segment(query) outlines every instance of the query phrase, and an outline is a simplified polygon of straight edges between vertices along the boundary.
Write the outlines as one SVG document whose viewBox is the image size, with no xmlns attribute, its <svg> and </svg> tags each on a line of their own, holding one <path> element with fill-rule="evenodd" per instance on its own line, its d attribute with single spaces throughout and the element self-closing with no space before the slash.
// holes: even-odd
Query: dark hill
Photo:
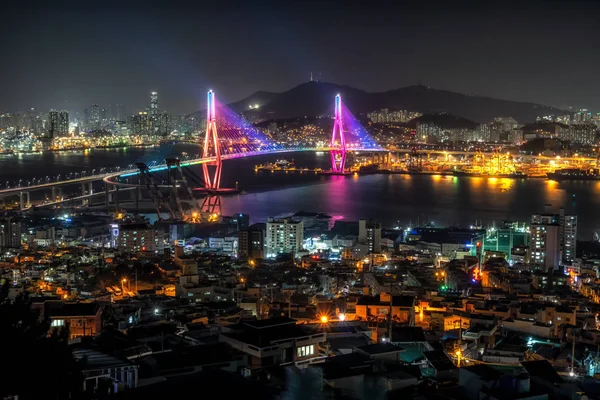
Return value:
<svg viewBox="0 0 600 400">
<path fill-rule="evenodd" d="M 566 111 L 552 107 L 531 103 L 495 99 L 487 97 L 466 95 L 454 92 L 434 89 L 420 85 L 407 87 L 381 92 L 368 92 L 347 86 L 324 82 L 305 82 L 283 93 L 259 92 L 230 105 L 237 113 L 249 110 L 249 105 L 260 104 L 261 108 L 257 112 L 269 119 L 282 119 L 308 116 L 331 115 L 333 111 L 333 99 L 336 94 L 341 94 L 345 105 L 356 115 L 385 108 L 394 109 L 402 109 L 429 114 L 447 113 L 480 123 L 487 123 L 500 116 L 511 116 L 521 124 L 535 121 L 536 117 L 553 114 L 564 115 Z"/>
<path fill-rule="evenodd" d="M 458 129 L 462 128 L 467 129 L 475 129 L 478 124 L 470 120 L 445 113 L 439 114 L 425 114 L 408 122 L 406 125 L 411 128 L 416 128 L 417 123 L 432 123 L 439 127 L 447 129 Z"/>
</svg>

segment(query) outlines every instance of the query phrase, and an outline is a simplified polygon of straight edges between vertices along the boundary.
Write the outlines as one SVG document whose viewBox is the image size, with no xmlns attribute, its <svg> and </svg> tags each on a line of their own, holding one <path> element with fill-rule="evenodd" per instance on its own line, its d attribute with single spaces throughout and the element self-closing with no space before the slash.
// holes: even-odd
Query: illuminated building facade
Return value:
<svg viewBox="0 0 600 400">
<path fill-rule="evenodd" d="M 19 248 L 21 244 L 22 227 L 22 223 L 20 219 L 11 217 L 0 219 L 0 249 L 15 248 Z"/>
<path fill-rule="evenodd" d="M 297 253 L 302 247 L 304 231 L 304 223 L 301 221 L 295 221 L 289 218 L 281 219 L 277 219 L 269 218 L 266 227 L 267 236 L 266 237 L 267 257 L 273 257 L 281 253 Z"/>
<path fill-rule="evenodd" d="M 133 253 L 141 251 L 154 252 L 159 252 L 164 250 L 164 236 L 162 230 L 157 230 L 150 226 L 144 223 L 132 223 L 128 224 L 123 224 L 119 226 L 118 237 L 116 241 L 118 250 Z"/>
<path fill-rule="evenodd" d="M 368 245 L 368 253 L 381 253 L 381 224 L 377 222 L 364 220 L 359 220 L 359 230 L 358 243 Z"/>
</svg>

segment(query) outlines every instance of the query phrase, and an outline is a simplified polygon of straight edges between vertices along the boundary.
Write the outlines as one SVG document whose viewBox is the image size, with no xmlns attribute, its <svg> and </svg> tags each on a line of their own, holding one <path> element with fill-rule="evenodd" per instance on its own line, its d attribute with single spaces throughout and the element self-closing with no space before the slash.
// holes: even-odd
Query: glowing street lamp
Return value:
<svg viewBox="0 0 600 400">
<path fill-rule="evenodd" d="M 323 314 L 320 318 L 320 322 L 326 324 L 324 323 L 328 323 L 328 316 L 324 315 Z"/>
</svg>

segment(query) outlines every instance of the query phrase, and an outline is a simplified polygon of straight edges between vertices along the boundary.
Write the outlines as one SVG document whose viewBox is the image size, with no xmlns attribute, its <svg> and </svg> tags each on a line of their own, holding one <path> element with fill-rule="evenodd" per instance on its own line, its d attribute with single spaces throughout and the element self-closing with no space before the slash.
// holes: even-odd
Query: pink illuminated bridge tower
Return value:
<svg viewBox="0 0 600 400">
<path fill-rule="evenodd" d="M 215 97 L 214 93 L 211 89 L 207 95 L 207 122 L 202 157 L 211 159 L 211 161 L 202 164 L 205 186 L 199 189 L 206 192 L 206 195 L 201 206 L 201 211 L 208 214 L 209 221 L 217 219 L 221 211 L 220 183 L 222 171 L 222 162 L 220 144 L 216 126 Z"/>
<path fill-rule="evenodd" d="M 338 93 L 335 98 L 335 118 L 331 143 L 330 145 L 331 151 L 332 173 L 337 174 L 343 174 L 345 169 L 346 157 L 346 144 L 343 130 L 341 102 L 341 97 Z"/>
<path fill-rule="evenodd" d="M 214 190 L 216 191 L 219 189 L 222 169 L 222 164 L 220 148 L 216 125 L 214 92 L 210 90 L 207 96 L 207 123 L 202 158 L 214 158 L 214 161 L 209 162 L 202 164 L 206 191 Z M 212 174 L 209 168 L 209 166 L 213 167 Z"/>
</svg>

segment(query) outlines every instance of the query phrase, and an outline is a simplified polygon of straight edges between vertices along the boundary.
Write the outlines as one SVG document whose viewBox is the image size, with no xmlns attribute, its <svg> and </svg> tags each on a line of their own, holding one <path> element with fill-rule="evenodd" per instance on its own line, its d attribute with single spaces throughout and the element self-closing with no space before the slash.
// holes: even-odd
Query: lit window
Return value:
<svg viewBox="0 0 600 400">
<path fill-rule="evenodd" d="M 314 345 L 309 345 L 307 346 L 302 346 L 297 348 L 297 356 L 300 357 L 304 357 L 312 355 L 314 355 Z"/>
<path fill-rule="evenodd" d="M 56 320 L 52 320 L 51 325 L 53 327 L 61 327 L 65 325 L 65 321 L 62 319 L 54 319 Z"/>
</svg>

